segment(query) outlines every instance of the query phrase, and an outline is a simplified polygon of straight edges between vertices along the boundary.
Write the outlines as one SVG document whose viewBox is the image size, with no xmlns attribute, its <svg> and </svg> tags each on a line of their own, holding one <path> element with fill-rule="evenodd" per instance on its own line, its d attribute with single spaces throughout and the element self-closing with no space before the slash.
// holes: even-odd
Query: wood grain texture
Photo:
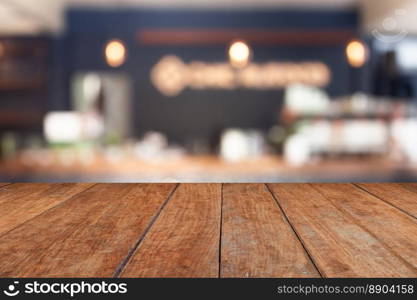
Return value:
<svg viewBox="0 0 417 300">
<path fill-rule="evenodd" d="M 417 233 L 416 206 L 417 184 L 268 184 L 274 198 L 264 184 L 224 184 L 209 184 L 169 184 L 0 184 L 0 277 L 108 277 L 121 275 L 125 277 L 251 277 L 318 277 L 316 266 L 325 277 L 417 277 Z"/>
<path fill-rule="evenodd" d="M 0 238 L 0 277 L 110 277 L 129 252 L 175 187 L 173 184 L 98 184 L 73 198 L 18 227 Z"/>
<path fill-rule="evenodd" d="M 223 211 L 221 251 L 221 277 L 321 277 L 317 271 L 304 250 L 300 242 L 293 231 L 267 188 L 264 184 L 225 184 L 223 188 Z"/>
<path fill-rule="evenodd" d="M 121 277 L 217 277 L 219 272 L 219 247 L 221 204 L 221 184 L 181 184 L 178 188 L 141 244 L 124 271 Z"/>
<path fill-rule="evenodd" d="M 356 219 L 350 214 L 346 214 L 346 210 L 342 211 L 333 204 L 335 200 L 334 194 L 331 201 L 327 198 L 311 184 L 271 184 L 269 185 L 285 212 L 322 274 L 327 277 L 415 277 L 417 273 L 415 268 L 393 252 L 392 247 L 401 247 L 405 245 L 394 245 L 388 246 L 372 233 L 358 224 Z M 352 201 L 357 200 L 357 197 L 347 194 L 346 197 L 352 197 Z M 364 212 L 363 218 L 370 218 L 368 214 Z"/>
<path fill-rule="evenodd" d="M 413 183 L 399 184 L 401 183 L 388 183 L 386 184 L 355 184 L 358 186 L 381 199 L 402 210 L 416 218 L 417 218 L 417 184 Z"/>
<path fill-rule="evenodd" d="M 0 188 L 0 209 L 1 213 L 0 218 L 0 236 L 4 233 L 51 208 L 63 202 L 69 198 L 87 189 L 94 184 L 84 183 L 73 184 L 69 183 L 55 184 L 31 183 L 29 184 L 13 184 L 4 186 Z"/>
<path fill-rule="evenodd" d="M 363 228 L 370 232 L 382 244 L 395 255 L 403 259 L 403 264 L 411 266 L 415 271 L 415 277 L 417 274 L 417 220 L 405 214 L 396 208 L 386 203 L 364 191 L 350 184 L 314 184 L 313 187 L 323 194 L 338 209 L 345 215 L 348 216 Z"/>
</svg>

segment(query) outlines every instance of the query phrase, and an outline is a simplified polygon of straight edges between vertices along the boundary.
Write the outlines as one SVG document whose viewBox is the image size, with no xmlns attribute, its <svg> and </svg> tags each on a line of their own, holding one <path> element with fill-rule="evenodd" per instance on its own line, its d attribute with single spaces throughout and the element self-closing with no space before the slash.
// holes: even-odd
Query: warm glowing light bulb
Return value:
<svg viewBox="0 0 417 300">
<path fill-rule="evenodd" d="M 109 42 L 108 42 L 105 49 L 105 54 L 106 60 L 109 66 L 114 67 L 118 67 L 122 65 L 125 62 L 126 58 L 126 49 L 124 45 L 121 41 L 117 40 L 113 40 Z"/>
<path fill-rule="evenodd" d="M 242 68 L 240 67 L 245 67 L 248 63 L 250 59 L 251 55 L 251 50 L 247 44 L 245 42 L 241 41 L 237 41 L 233 43 L 232 44 L 229 49 L 229 59 L 232 66 Z"/>
<path fill-rule="evenodd" d="M 368 54 L 368 50 L 365 44 L 361 41 L 357 40 L 353 40 L 347 45 L 346 49 L 346 53 L 347 59 L 349 63 L 352 67 L 359 68 L 363 66 L 366 62 Z"/>
</svg>

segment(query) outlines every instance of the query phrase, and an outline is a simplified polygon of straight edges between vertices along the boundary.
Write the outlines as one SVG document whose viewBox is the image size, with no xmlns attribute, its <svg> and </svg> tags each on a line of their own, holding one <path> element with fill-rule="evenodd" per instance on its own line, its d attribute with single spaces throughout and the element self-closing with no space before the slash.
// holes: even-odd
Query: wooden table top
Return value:
<svg viewBox="0 0 417 300">
<path fill-rule="evenodd" d="M 417 277 L 417 184 L 179 184 L 104 184 L 78 183 L 0 184 L 0 277 Z"/>
</svg>

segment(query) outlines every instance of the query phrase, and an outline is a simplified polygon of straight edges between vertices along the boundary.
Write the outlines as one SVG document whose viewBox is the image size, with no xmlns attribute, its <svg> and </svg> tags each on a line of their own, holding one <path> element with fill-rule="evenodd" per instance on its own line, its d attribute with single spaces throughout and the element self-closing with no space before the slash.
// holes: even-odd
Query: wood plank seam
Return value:
<svg viewBox="0 0 417 300">
<path fill-rule="evenodd" d="M 156 221 L 159 217 L 161 213 L 173 196 L 178 188 L 180 184 L 178 183 L 172 190 L 165 201 L 164 202 L 151 220 L 146 228 L 142 234 L 141 234 L 136 242 L 132 248 L 128 253 L 125 258 L 121 261 L 119 265 L 116 269 L 113 275 L 114 278 L 119 278 L 122 273 L 132 258 L 136 253 L 140 246 L 140 245 Z"/>
<path fill-rule="evenodd" d="M 369 191 L 365 188 L 355 183 L 352 183 L 352 185 L 361 190 L 369 194 L 375 198 L 376 198 L 397 209 L 403 213 L 413 218 L 413 219 L 417 219 L 416 217 L 409 213 L 405 210 L 395 205 L 394 204 L 387 201 L 375 194 Z M 417 193 L 416 196 L 417 198 Z"/>
<path fill-rule="evenodd" d="M 279 202 L 279 201 L 274 193 L 273 193 L 268 184 L 264 184 L 274 200 L 279 209 L 282 213 L 286 221 L 291 228 L 297 238 L 302 246 L 307 255 L 314 267 L 322 278 L 326 277 L 324 272 L 320 269 L 314 260 L 313 257 L 308 249 L 305 244 L 303 240 L 289 219 L 287 215 Z"/>
<path fill-rule="evenodd" d="M 221 195 L 220 214 L 220 225 L 219 244 L 219 261 L 218 274 L 218 278 L 222 277 L 221 276 L 222 263 L 222 247 L 223 229 L 223 215 L 224 189 L 224 183 L 222 183 L 221 188 Z"/>
<path fill-rule="evenodd" d="M 46 210 L 42 211 L 41 213 L 36 215 L 20 224 L 0 234 L 0 238 L 1 238 L 14 230 L 19 227 L 22 226 L 36 218 L 43 215 L 51 210 L 56 208 L 60 206 L 74 198 L 89 190 L 98 184 L 96 182 L 89 187 L 69 197 L 56 205 L 55 205 L 51 207 Z"/>
<path fill-rule="evenodd" d="M 401 256 L 396 253 L 396 252 L 392 250 L 391 246 L 386 243 L 383 241 L 375 234 L 364 226 L 358 222 L 356 220 L 350 213 L 343 210 L 338 207 L 329 199 L 327 197 L 324 193 L 315 187 L 314 184 L 309 184 L 313 189 L 322 195 L 324 199 L 326 199 L 329 203 L 331 205 L 337 210 L 343 214 L 350 220 L 359 227 L 381 243 L 385 248 L 385 249 L 398 259 L 404 263 L 406 265 L 413 269 L 416 267 L 413 265 Z M 374 198 L 374 196 L 366 191 L 361 190 L 361 191 L 370 195 Z M 376 199 L 380 200 L 379 198 Z"/>
<path fill-rule="evenodd" d="M 143 232 L 176 184 L 98 184 L 98 185 L 61 206 L 35 219 L 0 239 L 0 256 L 8 258 L 2 261 L 0 265 L 0 274 L 10 277 L 14 276 L 23 277 L 112 277 L 116 269 L 137 240 L 139 232 Z"/>
<path fill-rule="evenodd" d="M 380 241 L 350 219 L 349 217 L 355 217 L 358 222 L 377 233 L 379 227 L 390 226 L 390 236 L 385 241 L 391 241 L 395 251 L 401 245 L 408 246 L 408 256 L 414 262 L 412 250 L 413 244 L 405 238 L 397 244 L 395 236 L 395 230 L 389 220 L 385 222 L 379 215 L 379 207 L 382 202 L 348 185 L 339 185 L 313 184 L 323 192 L 320 193 L 310 185 L 302 184 L 277 185 L 271 184 L 270 188 L 278 198 L 282 206 L 306 243 L 319 267 L 326 272 L 327 277 L 406 277 L 415 276 L 415 268 L 411 268 L 386 248 Z M 407 219 L 404 224 L 406 228 L 410 228 L 414 231 L 415 222 L 392 208 L 387 206 L 390 211 L 394 213 L 395 219 L 403 224 L 401 220 Z M 373 223 L 373 217 L 377 218 L 380 223 Z M 382 218 L 386 217 L 385 213 L 381 212 Z M 338 210 L 334 206 L 341 207 L 342 211 Z M 357 201 L 360 208 L 355 208 Z"/>
<path fill-rule="evenodd" d="M 220 225 L 221 184 L 207 184 L 193 183 L 191 184 L 181 184 L 146 235 L 120 276 L 124 278 L 136 277 L 157 278 L 163 277 L 168 278 L 218 278 L 218 260 Z"/>
</svg>

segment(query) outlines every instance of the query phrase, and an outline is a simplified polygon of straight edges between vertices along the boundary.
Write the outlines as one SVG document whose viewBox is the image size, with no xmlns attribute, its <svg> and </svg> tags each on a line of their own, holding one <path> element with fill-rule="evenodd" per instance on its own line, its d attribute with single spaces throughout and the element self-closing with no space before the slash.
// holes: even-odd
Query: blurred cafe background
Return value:
<svg viewBox="0 0 417 300">
<path fill-rule="evenodd" d="M 416 181 L 417 175 L 417 2 L 412 0 L 83 0 L 0 0 L 0 182 L 30 181 L 171 182 L 218 182 Z"/>
</svg>

